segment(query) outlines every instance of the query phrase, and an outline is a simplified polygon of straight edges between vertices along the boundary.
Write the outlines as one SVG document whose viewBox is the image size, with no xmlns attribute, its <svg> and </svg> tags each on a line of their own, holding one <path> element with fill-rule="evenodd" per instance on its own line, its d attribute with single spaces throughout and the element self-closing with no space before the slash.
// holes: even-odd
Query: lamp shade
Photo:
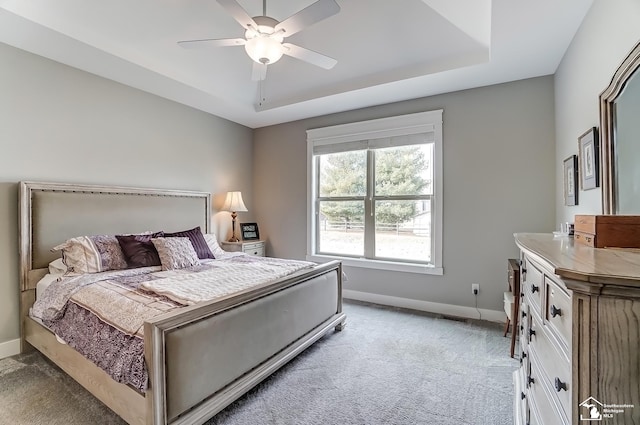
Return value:
<svg viewBox="0 0 640 425">
<path fill-rule="evenodd" d="M 243 201 L 242 196 L 240 191 L 233 191 L 227 193 L 225 201 L 222 210 L 226 211 L 237 212 L 244 212 L 248 211 Z"/>
</svg>

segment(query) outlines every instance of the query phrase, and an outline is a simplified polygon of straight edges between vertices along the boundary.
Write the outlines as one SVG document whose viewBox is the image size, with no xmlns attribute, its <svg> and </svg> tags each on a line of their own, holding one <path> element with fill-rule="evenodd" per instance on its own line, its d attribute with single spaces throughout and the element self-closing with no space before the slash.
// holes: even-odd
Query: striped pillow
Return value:
<svg viewBox="0 0 640 425">
<path fill-rule="evenodd" d="M 225 251 L 220 247 L 215 234 L 211 233 L 212 234 L 204 234 L 204 237 L 206 241 L 208 246 L 212 253 L 216 258 L 222 257 L 225 253 Z"/>
<path fill-rule="evenodd" d="M 62 259 L 67 268 L 67 272 L 72 273 L 94 273 L 112 270 L 121 270 L 127 268 L 127 263 L 116 237 L 112 235 L 97 235 L 93 236 L 81 236 L 70 239 L 63 243 L 51 249 L 54 251 L 62 251 Z"/>
</svg>

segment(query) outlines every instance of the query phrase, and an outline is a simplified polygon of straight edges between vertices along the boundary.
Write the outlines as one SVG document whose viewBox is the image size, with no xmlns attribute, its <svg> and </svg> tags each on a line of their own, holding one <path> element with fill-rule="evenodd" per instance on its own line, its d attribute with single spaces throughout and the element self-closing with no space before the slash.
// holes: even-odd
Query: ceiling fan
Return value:
<svg viewBox="0 0 640 425">
<path fill-rule="evenodd" d="M 240 25 L 246 29 L 244 38 L 210 39 L 188 40 L 177 42 L 182 48 L 199 48 L 237 46 L 244 46 L 247 53 L 254 62 L 253 65 L 252 80 L 258 81 L 266 78 L 267 65 L 274 63 L 280 59 L 284 54 L 326 69 L 331 69 L 338 62 L 332 58 L 294 44 L 284 42 L 284 39 L 302 30 L 339 12 L 340 8 L 335 0 L 319 0 L 281 22 L 266 15 L 266 0 L 263 0 L 263 15 L 251 18 L 248 14 L 236 0 L 216 0 Z"/>
</svg>

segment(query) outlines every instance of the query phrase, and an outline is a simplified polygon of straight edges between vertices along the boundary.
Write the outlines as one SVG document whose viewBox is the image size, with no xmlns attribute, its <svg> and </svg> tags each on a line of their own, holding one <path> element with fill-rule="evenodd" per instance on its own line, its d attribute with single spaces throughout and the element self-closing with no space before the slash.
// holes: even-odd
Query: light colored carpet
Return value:
<svg viewBox="0 0 640 425">
<path fill-rule="evenodd" d="M 519 362 L 509 357 L 509 338 L 502 337 L 501 325 L 474 321 L 456 321 L 428 315 L 345 302 L 348 324 L 344 331 L 330 334 L 319 341 L 271 377 L 209 421 L 206 425 L 237 425 L 258 424 L 279 425 L 354 424 L 371 425 L 382 424 L 491 425 L 512 424 L 512 387 L 511 374 Z M 0 360 L 0 424 L 14 425 L 31 424 L 123 424 L 118 417 L 38 353 Z"/>
</svg>

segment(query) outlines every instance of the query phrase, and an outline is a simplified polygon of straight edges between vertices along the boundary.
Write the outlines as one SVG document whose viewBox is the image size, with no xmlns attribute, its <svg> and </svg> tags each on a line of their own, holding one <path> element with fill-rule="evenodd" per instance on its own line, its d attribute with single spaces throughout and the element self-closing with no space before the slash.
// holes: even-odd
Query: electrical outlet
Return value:
<svg viewBox="0 0 640 425">
<path fill-rule="evenodd" d="M 475 296 L 476 295 L 479 293 L 479 284 L 475 283 L 473 283 L 472 286 L 472 292 Z"/>
</svg>

